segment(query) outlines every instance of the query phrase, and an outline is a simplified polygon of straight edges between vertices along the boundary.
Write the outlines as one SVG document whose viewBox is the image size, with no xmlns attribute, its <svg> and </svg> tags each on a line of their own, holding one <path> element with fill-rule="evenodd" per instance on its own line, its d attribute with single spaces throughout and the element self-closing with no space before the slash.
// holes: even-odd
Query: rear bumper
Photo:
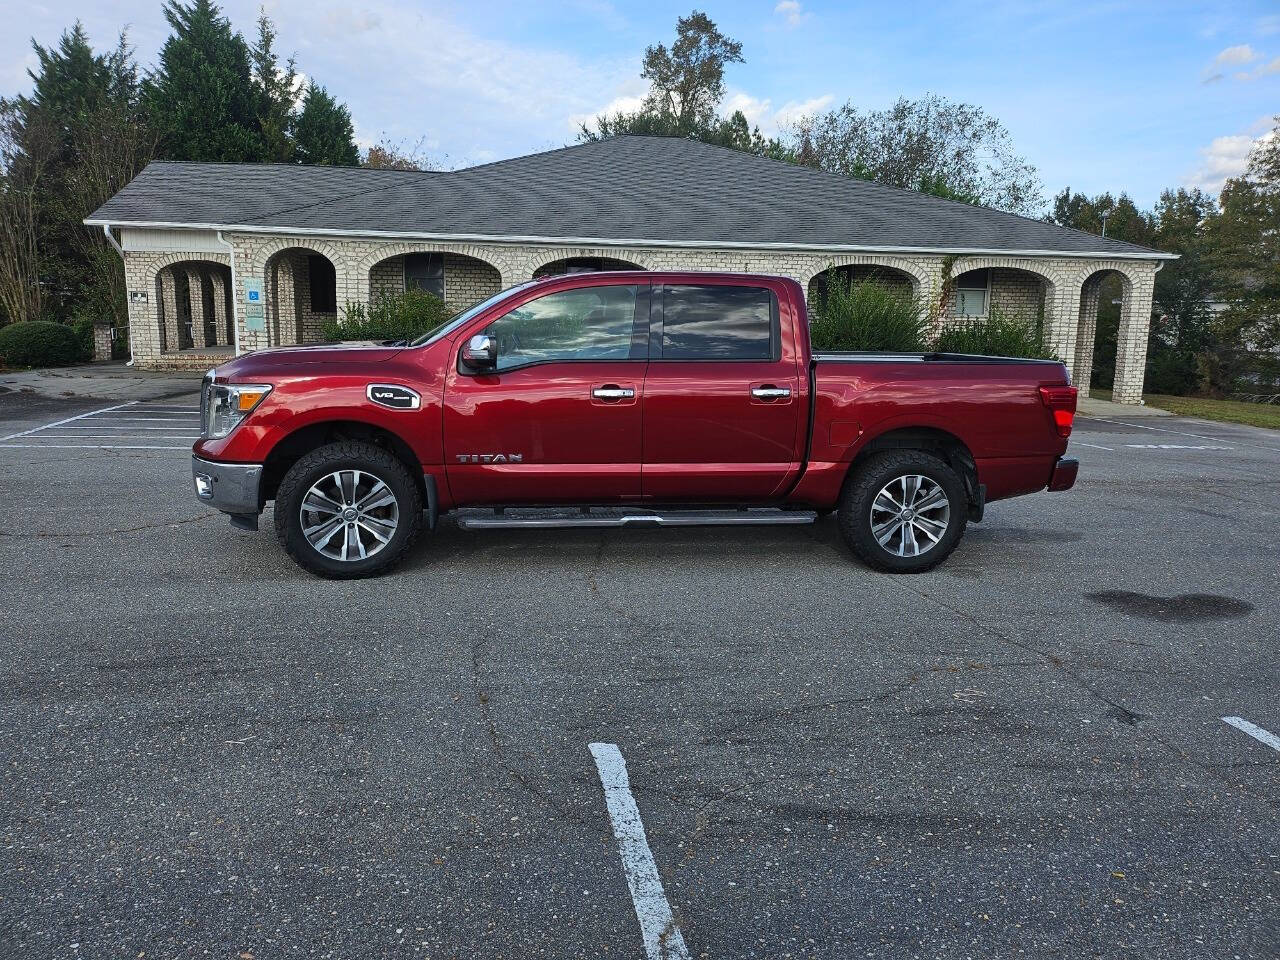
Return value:
<svg viewBox="0 0 1280 960">
<path fill-rule="evenodd" d="M 261 503 L 259 498 L 262 464 L 238 464 L 214 462 L 192 455 L 193 484 L 196 495 L 200 502 L 234 516 L 256 515 L 261 512 Z"/>
<path fill-rule="evenodd" d="M 1064 491 L 1072 488 L 1077 478 L 1079 467 L 1079 461 L 1074 458 L 1059 458 L 1055 464 L 1049 480 L 1048 491 Z"/>
</svg>

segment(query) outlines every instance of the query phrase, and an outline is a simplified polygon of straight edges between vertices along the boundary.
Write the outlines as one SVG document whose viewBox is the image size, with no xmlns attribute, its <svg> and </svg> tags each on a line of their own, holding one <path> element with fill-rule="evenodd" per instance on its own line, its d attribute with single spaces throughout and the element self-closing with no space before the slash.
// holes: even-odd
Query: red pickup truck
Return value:
<svg viewBox="0 0 1280 960">
<path fill-rule="evenodd" d="M 1064 457 L 1077 399 L 1062 363 L 944 354 L 812 353 L 803 292 L 794 280 L 772 276 L 669 272 L 603 272 L 552 277 L 512 287 L 468 309 L 412 343 L 281 348 L 246 354 L 207 373 L 201 393 L 202 435 L 192 454 L 196 495 L 253 530 L 266 502 L 274 500 L 274 527 L 287 552 L 303 567 L 322 576 L 349 578 L 378 574 L 403 558 L 423 528 L 434 529 L 440 513 L 459 509 L 462 527 L 669 525 L 808 522 L 837 509 L 840 530 L 854 553 L 874 568 L 894 572 L 924 571 L 944 560 L 989 501 L 1073 486 L 1079 463 Z"/>
</svg>

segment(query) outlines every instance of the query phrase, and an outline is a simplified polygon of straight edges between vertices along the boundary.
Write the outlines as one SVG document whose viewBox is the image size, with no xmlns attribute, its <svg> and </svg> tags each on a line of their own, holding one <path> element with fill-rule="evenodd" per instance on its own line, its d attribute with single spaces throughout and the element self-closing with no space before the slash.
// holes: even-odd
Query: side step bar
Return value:
<svg viewBox="0 0 1280 960">
<path fill-rule="evenodd" d="M 785 511 L 769 508 L 738 510 L 678 510 L 664 514 L 604 509 L 598 515 L 583 509 L 570 514 L 561 511 L 531 510 L 524 516 L 512 515 L 503 510 L 480 516 L 470 515 L 471 511 L 460 511 L 457 522 L 462 529 L 563 528 L 615 528 L 633 526 L 658 526 L 671 527 L 694 526 L 779 525 L 813 524 L 817 518 L 815 511 Z"/>
</svg>

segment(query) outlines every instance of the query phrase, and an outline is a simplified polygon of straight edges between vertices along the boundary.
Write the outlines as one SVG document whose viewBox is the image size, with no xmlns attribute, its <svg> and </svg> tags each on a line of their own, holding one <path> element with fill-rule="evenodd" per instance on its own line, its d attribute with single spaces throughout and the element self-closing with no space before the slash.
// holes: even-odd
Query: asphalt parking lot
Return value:
<svg viewBox="0 0 1280 960">
<path fill-rule="evenodd" d="M 1280 954 L 1280 764 L 1280 704 L 1280 433 L 1180 419 L 1137 422 L 1078 420 L 1072 446 L 1083 465 L 1076 490 L 996 504 L 939 571 L 912 578 L 877 575 L 853 562 L 830 519 L 808 528 L 461 532 L 448 519 L 392 577 L 333 584 L 294 567 L 269 532 L 239 534 L 189 493 L 193 398 L 135 405 L 0 395 L 0 579 L 5 627 L 0 735 L 0 955 L 10 958 L 528 957 L 871 957 L 1274 957 Z"/>
</svg>

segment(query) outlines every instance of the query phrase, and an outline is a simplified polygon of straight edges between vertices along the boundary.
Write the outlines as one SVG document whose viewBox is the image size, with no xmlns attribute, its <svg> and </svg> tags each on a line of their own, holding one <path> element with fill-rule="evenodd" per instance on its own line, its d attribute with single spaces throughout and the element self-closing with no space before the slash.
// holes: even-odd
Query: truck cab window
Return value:
<svg viewBox="0 0 1280 960">
<path fill-rule="evenodd" d="M 556 292 L 525 303 L 491 323 L 484 331 L 498 340 L 497 370 L 502 371 L 539 362 L 589 360 L 626 360 L 631 358 L 636 318 L 637 285 L 609 285 Z"/>
<path fill-rule="evenodd" d="M 664 287 L 661 356 L 663 360 L 722 360 L 765 361 L 777 358 L 778 332 L 774 296 L 770 290 L 760 287 L 724 285 L 669 285 Z"/>
</svg>

